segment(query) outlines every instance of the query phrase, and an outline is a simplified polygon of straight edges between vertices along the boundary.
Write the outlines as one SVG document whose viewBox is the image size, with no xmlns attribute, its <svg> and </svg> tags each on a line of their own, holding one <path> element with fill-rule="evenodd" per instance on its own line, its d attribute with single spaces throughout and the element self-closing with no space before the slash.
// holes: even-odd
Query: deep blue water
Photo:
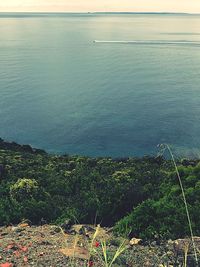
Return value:
<svg viewBox="0 0 200 267">
<path fill-rule="evenodd" d="M 164 143 L 170 144 L 175 151 L 182 155 L 199 155 L 200 141 L 200 43 L 200 16 L 178 15 L 133 15 L 55 14 L 51 15 L 25 14 L 0 14 L 0 137 L 24 144 L 27 143 L 50 152 L 54 152 L 95 156 L 110 156 L 117 157 L 150 154 L 155 153 L 157 144 Z M 93 40 L 116 41 L 153 41 L 156 43 L 146 44 L 95 43 Z M 192 43 L 182 44 L 169 44 L 164 42 L 187 41 Z"/>
</svg>

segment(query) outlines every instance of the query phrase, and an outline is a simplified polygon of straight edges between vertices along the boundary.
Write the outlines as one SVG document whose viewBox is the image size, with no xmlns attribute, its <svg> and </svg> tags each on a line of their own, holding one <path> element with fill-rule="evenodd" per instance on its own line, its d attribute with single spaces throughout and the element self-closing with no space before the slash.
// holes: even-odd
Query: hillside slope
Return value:
<svg viewBox="0 0 200 267">
<path fill-rule="evenodd" d="M 42 221 L 49 223 L 60 223 L 68 219 L 76 223 L 85 223 L 90 224 L 99 223 L 103 226 L 113 226 L 116 233 L 150 239 L 156 236 L 162 238 L 176 238 L 188 235 L 189 231 L 181 192 L 172 162 L 161 157 L 127 158 L 118 159 L 104 158 L 92 158 L 79 156 L 59 155 L 50 155 L 41 150 L 34 149 L 29 146 L 22 146 L 15 143 L 4 142 L 1 138 L 0 143 L 0 225 L 16 224 L 24 219 L 28 219 L 34 224 L 38 224 Z M 200 202 L 200 164 L 198 160 L 184 160 L 177 162 L 183 182 L 195 234 L 200 236 L 200 212 L 199 208 Z"/>
</svg>

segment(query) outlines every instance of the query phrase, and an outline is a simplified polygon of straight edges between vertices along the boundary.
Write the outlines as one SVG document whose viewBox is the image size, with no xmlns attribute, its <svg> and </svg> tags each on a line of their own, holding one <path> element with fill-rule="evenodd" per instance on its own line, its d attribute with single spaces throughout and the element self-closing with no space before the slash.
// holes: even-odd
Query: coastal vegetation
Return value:
<svg viewBox="0 0 200 267">
<path fill-rule="evenodd" d="M 109 158 L 93 158 L 80 156 L 58 155 L 50 155 L 41 150 L 34 149 L 30 147 L 6 142 L 0 139 L 0 225 L 16 224 L 25 219 L 29 220 L 34 224 L 39 224 L 43 221 L 60 224 L 68 219 L 75 223 L 100 224 L 104 226 L 114 226 L 115 234 L 134 236 L 144 239 L 167 238 L 176 238 L 190 235 L 184 203 L 173 162 L 162 157 L 124 158 L 113 159 Z M 200 160 L 177 160 L 178 170 L 181 176 L 192 224 L 194 235 L 200 235 L 200 212 L 199 208 L 200 202 Z"/>
</svg>

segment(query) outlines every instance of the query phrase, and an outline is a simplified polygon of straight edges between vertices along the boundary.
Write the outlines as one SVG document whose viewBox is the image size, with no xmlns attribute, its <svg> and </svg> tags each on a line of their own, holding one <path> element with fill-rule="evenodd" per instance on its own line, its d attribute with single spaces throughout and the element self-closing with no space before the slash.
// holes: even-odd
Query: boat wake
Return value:
<svg viewBox="0 0 200 267">
<path fill-rule="evenodd" d="M 200 46 L 200 41 L 169 41 L 149 40 L 143 40 L 125 41 L 118 41 L 100 40 L 96 40 L 92 41 L 95 43 L 108 44 L 127 44 L 144 45 L 185 45 Z"/>
</svg>

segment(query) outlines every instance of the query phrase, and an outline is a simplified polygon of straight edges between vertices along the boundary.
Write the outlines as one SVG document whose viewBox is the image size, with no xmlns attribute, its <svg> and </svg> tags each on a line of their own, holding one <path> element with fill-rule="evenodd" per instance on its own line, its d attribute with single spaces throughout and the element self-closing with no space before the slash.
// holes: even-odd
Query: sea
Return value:
<svg viewBox="0 0 200 267">
<path fill-rule="evenodd" d="M 8 141 L 13 141 L 43 149 L 50 153 L 120 158 L 133 156 L 156 155 L 159 151 L 158 144 L 169 144 L 175 155 L 183 157 L 199 157 L 200 139 L 200 15 L 182 14 L 90 13 L 84 14 L 62 13 L 0 13 L 0 137 Z"/>
</svg>

